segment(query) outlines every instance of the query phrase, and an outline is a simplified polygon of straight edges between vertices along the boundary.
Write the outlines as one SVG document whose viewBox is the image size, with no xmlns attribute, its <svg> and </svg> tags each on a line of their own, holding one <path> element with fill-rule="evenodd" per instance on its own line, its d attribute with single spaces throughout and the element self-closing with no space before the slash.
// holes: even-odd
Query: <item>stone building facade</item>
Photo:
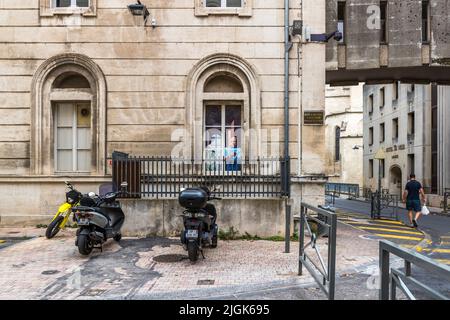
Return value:
<svg viewBox="0 0 450 320">
<path fill-rule="evenodd" d="M 427 194 L 432 195 L 443 195 L 444 189 L 448 188 L 450 181 L 446 169 L 449 163 L 444 161 L 448 155 L 447 147 L 449 142 L 446 134 L 449 118 L 446 112 L 448 102 L 446 98 L 450 88 L 445 86 L 438 86 L 395 83 L 388 85 L 365 85 L 364 93 L 364 187 L 374 190 L 378 189 L 378 181 L 379 169 L 382 173 L 382 188 L 388 190 L 392 194 L 398 194 L 402 193 L 411 173 L 415 173 L 419 181 L 421 181 Z M 385 158 L 380 167 L 379 160 L 375 159 L 376 154 L 381 149 L 385 151 Z M 439 196 L 434 202 L 434 206 L 439 206 Z"/>
<path fill-rule="evenodd" d="M 335 87 L 327 86 L 326 91 L 325 115 L 326 135 L 325 145 L 327 146 L 328 156 L 332 170 L 330 174 L 329 181 L 333 183 L 356 184 L 362 186 L 363 182 L 363 121 L 363 84 L 358 86 L 344 87 Z"/>
<path fill-rule="evenodd" d="M 243 150 L 255 150 L 258 156 L 275 156 L 283 154 L 284 99 L 284 0 L 211 1 L 207 0 L 166 0 L 144 1 L 150 14 L 145 26 L 143 16 L 133 16 L 126 7 L 132 2 L 123 0 L 54 0 L 3 0 L 0 4 L 0 225 L 47 223 L 64 197 L 64 180 L 70 180 L 81 192 L 96 191 L 100 183 L 111 182 L 111 158 L 114 150 L 138 156 L 170 156 L 179 145 L 183 144 L 183 156 L 202 157 L 203 149 L 202 136 L 207 125 L 205 118 L 208 106 L 235 117 L 233 125 L 238 123 L 243 133 L 237 138 Z M 301 43 L 298 37 L 292 37 L 289 63 L 290 71 L 290 146 L 293 206 L 296 211 L 301 200 L 319 203 L 323 200 L 323 184 L 329 171 L 324 143 L 325 131 L 323 126 L 302 126 L 303 111 L 324 111 L 325 91 L 325 43 Z M 254 234 L 269 235 L 281 233 L 284 227 L 284 206 L 281 200 L 226 200 L 220 204 L 221 224 Z M 175 200 L 123 200 L 127 219 L 126 229 L 129 234 L 168 234 L 177 228 L 179 208 Z M 301 20 L 316 33 L 325 32 L 325 1 L 290 1 L 290 25 L 294 19 Z"/>
</svg>

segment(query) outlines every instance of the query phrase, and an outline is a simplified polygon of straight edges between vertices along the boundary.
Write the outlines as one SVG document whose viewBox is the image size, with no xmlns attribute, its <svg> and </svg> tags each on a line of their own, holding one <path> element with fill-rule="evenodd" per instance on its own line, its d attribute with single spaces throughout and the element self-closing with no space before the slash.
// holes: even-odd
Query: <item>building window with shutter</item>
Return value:
<svg viewBox="0 0 450 320">
<path fill-rule="evenodd" d="M 55 172 L 87 173 L 91 173 L 91 112 L 90 105 L 85 103 L 58 103 L 54 109 L 54 133 L 55 155 Z"/>
<path fill-rule="evenodd" d="M 253 0 L 195 0 L 195 16 L 221 15 L 229 15 L 248 16 L 252 15 Z"/>
</svg>

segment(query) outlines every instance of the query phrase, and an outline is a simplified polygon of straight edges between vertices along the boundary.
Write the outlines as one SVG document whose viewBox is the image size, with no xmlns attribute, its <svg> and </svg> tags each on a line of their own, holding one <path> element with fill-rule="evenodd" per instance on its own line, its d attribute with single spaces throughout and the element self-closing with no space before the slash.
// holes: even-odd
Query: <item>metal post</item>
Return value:
<svg viewBox="0 0 450 320">
<path fill-rule="evenodd" d="M 287 197 L 285 200 L 285 210 L 286 218 L 285 216 L 286 221 L 285 238 L 285 253 L 290 253 L 290 239 L 291 219 L 291 207 L 289 203 L 289 199 Z"/>
<path fill-rule="evenodd" d="M 378 190 L 377 209 L 377 213 L 379 219 L 381 216 L 381 203 L 382 185 L 382 169 L 381 160 L 378 160 L 379 164 L 378 177 Z"/>
<path fill-rule="evenodd" d="M 389 295 L 390 269 L 389 252 L 383 248 L 382 243 L 381 241 L 380 243 L 380 255 L 379 259 L 380 269 L 380 290 L 379 292 L 380 300 L 389 300 Z"/>
<path fill-rule="evenodd" d="M 411 262 L 405 260 L 405 275 L 409 277 L 410 276 L 412 275 Z"/>
<path fill-rule="evenodd" d="M 334 300 L 335 296 L 335 279 L 336 257 L 336 250 L 337 242 L 336 244 L 337 234 L 337 216 L 332 214 L 331 219 L 331 225 L 329 237 L 329 268 L 328 272 L 329 290 L 329 300 Z"/>
<path fill-rule="evenodd" d="M 302 261 L 302 257 L 304 253 L 304 246 L 305 226 L 305 212 L 306 208 L 301 205 L 300 221 L 299 228 L 299 269 L 298 273 L 301 277 L 302 273 L 303 267 Z"/>
</svg>

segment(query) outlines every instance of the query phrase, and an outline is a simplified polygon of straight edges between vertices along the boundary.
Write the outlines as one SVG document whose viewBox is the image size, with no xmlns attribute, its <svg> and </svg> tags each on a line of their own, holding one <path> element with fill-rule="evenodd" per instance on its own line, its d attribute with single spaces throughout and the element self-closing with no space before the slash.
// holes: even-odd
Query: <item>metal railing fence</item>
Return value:
<svg viewBox="0 0 450 320">
<path fill-rule="evenodd" d="M 303 265 L 308 270 L 322 290 L 330 300 L 334 300 L 335 296 L 336 259 L 337 215 L 331 212 L 303 203 L 301 205 L 299 233 L 299 275 L 303 275 Z M 319 249 L 318 239 L 323 236 L 328 236 L 327 247 L 327 258 L 324 259 Z M 306 244 L 305 240 L 305 228 L 308 232 L 310 239 Z M 313 249 L 313 255 L 306 251 L 309 248 Z M 313 256 L 316 258 L 314 262 Z"/>
<path fill-rule="evenodd" d="M 205 186 L 212 188 L 221 187 L 213 192 L 215 196 L 223 198 L 280 198 L 287 195 L 285 179 L 286 160 L 278 158 L 264 159 L 260 158 L 253 160 L 244 159 L 240 162 L 231 164 L 223 159 L 202 160 L 184 159 L 176 159 L 169 157 L 133 157 L 123 154 L 117 154 L 113 159 L 113 183 L 118 186 L 123 181 L 127 181 L 129 185 L 129 191 L 128 198 L 159 199 L 176 198 L 182 188 Z"/>
<path fill-rule="evenodd" d="M 380 261 L 380 285 L 379 300 L 397 300 L 397 289 L 400 289 L 409 300 L 416 300 L 416 296 L 411 292 L 411 284 L 422 292 L 435 299 L 444 300 L 449 300 L 450 298 L 444 295 L 416 278 L 412 274 L 412 264 L 424 270 L 429 274 L 439 277 L 440 280 L 450 282 L 450 266 L 439 263 L 415 251 L 403 248 L 398 245 L 388 241 L 380 241 L 379 247 Z M 405 266 L 403 271 L 399 269 L 391 268 L 390 261 L 390 255 L 397 256 L 405 261 Z M 410 283 L 409 288 L 407 283 Z"/>
</svg>

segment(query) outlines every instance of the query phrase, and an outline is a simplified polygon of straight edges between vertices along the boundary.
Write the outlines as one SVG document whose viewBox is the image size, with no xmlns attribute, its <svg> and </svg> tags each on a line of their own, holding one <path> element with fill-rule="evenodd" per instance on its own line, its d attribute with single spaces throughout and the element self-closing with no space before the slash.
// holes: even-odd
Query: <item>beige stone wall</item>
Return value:
<svg viewBox="0 0 450 320">
<path fill-rule="evenodd" d="M 173 130 L 185 124 L 186 90 L 187 76 L 199 60 L 215 53 L 233 54 L 247 61 L 253 66 L 259 78 L 261 93 L 261 123 L 263 129 L 280 130 L 279 142 L 283 141 L 283 4 L 282 0 L 254 1 L 252 15 L 246 18 L 233 15 L 194 16 L 194 1 L 151 1 L 147 3 L 152 17 L 157 20 L 157 28 L 143 27 L 142 17 L 133 17 L 126 8 L 130 1 L 113 1 L 99 0 L 96 16 L 64 15 L 45 16 L 40 14 L 39 1 L 19 1 L 5 0 L 0 2 L 0 137 L 0 174 L 25 175 L 29 173 L 30 141 L 30 92 L 33 77 L 38 67 L 46 60 L 56 55 L 69 52 L 85 55 L 93 60 L 103 71 L 107 84 L 107 158 L 114 149 L 138 155 L 157 154 L 169 154 L 174 144 L 170 142 Z M 292 157 L 298 159 L 298 96 L 299 86 L 296 55 L 292 49 L 291 78 L 291 131 Z M 298 18 L 300 13 L 298 1 L 292 1 L 292 18 Z M 16 149 L 14 153 L 7 152 L 12 148 Z"/>
<path fill-rule="evenodd" d="M 5 191 L 15 187 L 17 178 L 24 179 L 20 189 L 30 193 L 42 187 L 38 179 L 45 179 L 46 187 L 53 191 L 33 198 L 36 204 L 41 200 L 50 203 L 59 201 L 56 195 L 63 190 L 59 185 L 66 177 L 59 178 L 50 173 L 33 179 L 33 109 L 32 85 L 38 68 L 54 57 L 66 53 L 84 55 L 100 68 L 106 83 L 106 119 L 99 119 L 105 121 L 106 133 L 98 138 L 105 142 L 105 173 L 95 176 L 95 181 L 107 180 L 110 169 L 109 159 L 114 150 L 140 155 L 169 155 L 177 142 L 172 140 L 173 131 L 189 125 L 187 115 L 189 76 L 200 61 L 213 54 L 233 55 L 248 64 L 256 76 L 259 115 L 253 114 L 262 129 L 274 134 L 269 146 L 269 156 L 282 155 L 284 114 L 283 103 L 284 77 L 284 0 L 248 1 L 252 8 L 240 14 L 204 15 L 196 9 L 197 0 L 172 0 L 142 1 L 149 7 L 150 19 L 146 28 L 141 17 L 132 17 L 126 6 L 132 2 L 124 0 L 96 0 L 97 8 L 81 14 L 59 14 L 48 11 L 40 0 L 0 0 L 0 184 Z M 296 37 L 290 55 L 290 145 L 293 175 L 325 175 L 326 168 L 324 140 L 325 132 L 323 127 L 302 127 L 302 110 L 324 110 L 325 56 L 325 45 L 311 43 L 300 46 Z M 305 1 L 301 11 L 301 1 L 291 0 L 291 20 L 301 19 L 316 33 L 325 32 L 325 1 Z M 28 213 L 47 216 L 56 208 L 53 204 Z M 91 183 L 91 177 L 76 177 L 80 183 Z M 151 27 L 151 19 L 156 19 L 156 28 Z M 260 135 L 261 144 L 269 140 Z M 296 59 L 301 50 L 301 63 Z M 23 184 L 28 185 L 30 189 L 22 189 Z M 0 211 L 6 210 L 7 206 L 1 206 Z M 41 156 L 51 160 L 49 154 Z"/>
</svg>

